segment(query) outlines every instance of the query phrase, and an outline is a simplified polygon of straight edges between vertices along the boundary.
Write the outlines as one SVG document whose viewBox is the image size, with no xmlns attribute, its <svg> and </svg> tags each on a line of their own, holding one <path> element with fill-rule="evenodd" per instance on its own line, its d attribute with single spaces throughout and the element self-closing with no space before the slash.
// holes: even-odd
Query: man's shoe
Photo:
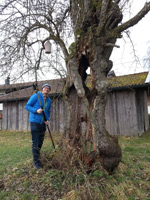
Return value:
<svg viewBox="0 0 150 200">
<path fill-rule="evenodd" d="M 37 169 L 41 169 L 41 168 L 40 164 L 36 164 L 35 167 Z"/>
</svg>

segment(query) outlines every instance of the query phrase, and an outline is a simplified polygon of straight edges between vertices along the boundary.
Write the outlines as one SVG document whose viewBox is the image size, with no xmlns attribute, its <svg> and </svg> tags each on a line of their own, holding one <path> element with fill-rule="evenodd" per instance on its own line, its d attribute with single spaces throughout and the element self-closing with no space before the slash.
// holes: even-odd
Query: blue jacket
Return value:
<svg viewBox="0 0 150 200">
<path fill-rule="evenodd" d="M 41 108 L 39 100 L 37 95 L 36 93 L 32 95 L 28 101 L 25 107 L 25 109 L 29 111 L 30 112 L 29 121 L 30 122 L 32 122 L 40 124 L 44 124 L 44 120 L 43 113 L 39 114 L 37 113 L 37 109 L 40 109 Z M 40 92 L 38 92 L 42 105 L 44 109 L 45 114 L 48 121 L 49 121 L 51 108 L 51 99 L 48 97 L 44 103 L 44 101 L 43 94 Z"/>
</svg>

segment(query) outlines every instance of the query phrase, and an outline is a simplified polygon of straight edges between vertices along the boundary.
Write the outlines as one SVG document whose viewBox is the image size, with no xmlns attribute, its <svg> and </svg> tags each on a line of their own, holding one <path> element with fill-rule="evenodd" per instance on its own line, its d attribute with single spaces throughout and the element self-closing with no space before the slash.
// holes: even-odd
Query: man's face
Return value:
<svg viewBox="0 0 150 200">
<path fill-rule="evenodd" d="M 43 88 L 42 93 L 44 94 L 48 94 L 50 92 L 50 88 L 46 86 L 46 87 Z"/>
</svg>

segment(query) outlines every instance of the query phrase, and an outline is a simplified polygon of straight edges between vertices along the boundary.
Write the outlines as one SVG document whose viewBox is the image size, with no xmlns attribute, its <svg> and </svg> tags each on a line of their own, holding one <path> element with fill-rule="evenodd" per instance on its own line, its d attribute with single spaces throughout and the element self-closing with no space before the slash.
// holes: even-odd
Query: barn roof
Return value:
<svg viewBox="0 0 150 200">
<path fill-rule="evenodd" d="M 0 90 L 4 90 L 7 92 L 5 93 L 9 93 L 15 91 L 16 91 L 27 88 L 31 87 L 36 83 L 34 82 L 26 82 L 24 83 L 20 83 L 5 85 L 0 85 Z M 54 80 L 50 80 L 38 81 L 38 86 L 40 90 L 41 88 L 41 86 L 45 83 L 50 83 L 52 86 L 53 91 L 55 89 L 57 89 L 58 85 L 62 84 L 65 79 L 52 79 Z"/>
<path fill-rule="evenodd" d="M 0 97 L 0 103 L 9 101 L 13 101 L 29 99 L 29 98 L 35 91 L 33 87 L 33 85 L 36 83 L 34 82 L 29 82 L 31 83 L 27 84 L 25 82 L 24 87 L 25 85 L 24 89 L 20 89 L 20 87 L 23 88 L 23 84 L 13 84 L 14 87 L 13 88 L 11 84 L 10 87 L 10 89 L 14 92 L 7 93 L 9 94 L 5 94 L 1 96 Z M 52 86 L 50 94 L 50 96 L 54 96 L 54 95 L 62 93 L 62 90 L 65 83 L 65 79 L 54 79 L 52 80 L 38 81 L 38 89 L 41 90 L 43 84 L 48 83 Z M 7 88 L 8 90 L 8 85 Z M 1 85 L 0 87 L 1 89 Z"/>
<path fill-rule="evenodd" d="M 109 78 L 108 79 L 109 84 L 110 84 L 109 88 L 112 89 L 125 89 L 141 87 L 147 87 L 150 83 L 150 73 L 148 72 L 141 72 L 143 73 L 138 73 L 132 74 L 121 76 L 117 76 Z"/>
<path fill-rule="evenodd" d="M 107 79 L 110 85 L 109 87 L 110 91 L 113 90 L 117 90 L 134 88 L 147 87 L 150 85 L 150 73 L 148 72 L 141 72 L 143 73 L 129 74 L 131 75 L 118 76 L 112 77 Z M 0 96 L 0 103 L 8 101 L 12 101 L 23 100 L 28 99 L 35 91 L 33 90 L 33 86 L 34 82 L 29 82 L 27 83 L 15 84 L 4 86 L 0 86 L 0 90 L 1 88 L 6 89 L 12 91 L 14 91 L 7 94 Z M 38 81 L 39 90 L 41 90 L 41 88 L 44 83 L 48 83 L 52 85 L 52 91 L 50 92 L 50 96 L 53 96 L 62 93 L 63 87 L 65 83 L 65 79 L 54 79 L 52 80 Z M 87 85 L 89 86 L 92 85 L 88 83 Z"/>
</svg>

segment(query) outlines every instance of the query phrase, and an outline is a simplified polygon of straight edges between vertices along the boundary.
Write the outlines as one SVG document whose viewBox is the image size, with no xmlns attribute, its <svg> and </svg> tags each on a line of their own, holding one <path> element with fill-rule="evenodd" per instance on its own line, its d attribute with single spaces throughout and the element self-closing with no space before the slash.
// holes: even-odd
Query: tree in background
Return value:
<svg viewBox="0 0 150 200">
<path fill-rule="evenodd" d="M 150 46 L 147 50 L 147 54 L 144 58 L 143 60 L 144 68 L 148 69 L 149 71 L 150 67 Z"/>
<path fill-rule="evenodd" d="M 0 38 L 1 44 L 0 49 L 1 55 L 0 53 L 1 76 L 5 77 L 9 75 L 14 82 L 25 75 L 28 75 L 34 78 L 35 69 L 38 69 L 40 64 L 40 72 L 46 75 L 52 68 L 56 69 L 55 73 L 56 72 L 61 71 L 61 76 L 66 76 L 66 69 L 62 64 L 64 60 L 63 55 L 61 52 L 61 48 L 66 48 L 68 44 L 67 43 L 67 38 L 69 38 L 70 30 L 69 22 L 68 22 L 68 11 L 69 5 L 60 1 L 52 0 L 53 1 L 43 0 L 38 1 L 28 0 L 11 0 L 13 1 L 6 0 L 2 0 L 0 4 L 0 13 L 1 17 L 0 22 Z M 52 52 L 50 55 L 46 56 L 44 49 L 45 49 L 44 45 L 46 41 L 50 40 L 51 38 L 53 49 L 52 47 Z M 69 29 L 64 27 L 66 26 L 69 27 Z M 66 39 L 63 38 L 65 34 Z M 57 69 L 57 65 L 59 66 Z"/>
<path fill-rule="evenodd" d="M 63 91 L 67 114 L 65 136 L 70 140 L 70 144 L 78 149 L 82 149 L 82 144 L 81 139 L 83 135 L 84 140 L 88 140 L 93 143 L 94 156 L 99 157 L 102 165 L 108 172 L 113 172 L 121 160 L 121 149 L 116 138 L 109 135 L 106 129 L 105 122 L 105 109 L 108 84 L 106 78 L 113 65 L 110 59 L 111 54 L 116 45 L 117 38 L 121 38 L 124 31 L 137 24 L 150 10 L 150 2 L 145 3 L 144 7 L 132 18 L 122 24 L 123 16 L 122 11 L 125 5 L 131 2 L 126 0 L 72 0 L 68 1 L 58 0 L 40 0 L 36 1 L 30 0 L 14 0 L 10 1 L 4 0 L 0 3 L 0 10 L 1 18 L 0 22 L 1 40 L 1 67 L 3 72 L 14 69 L 14 66 L 21 66 L 23 72 L 31 70 L 38 69 L 43 61 L 43 53 L 45 41 L 52 40 L 62 52 L 67 72 L 66 84 Z M 86 71 L 90 67 L 90 84 Z M 70 46 L 67 39 L 74 40 Z M 82 133 L 83 122 L 86 128 Z"/>
</svg>

